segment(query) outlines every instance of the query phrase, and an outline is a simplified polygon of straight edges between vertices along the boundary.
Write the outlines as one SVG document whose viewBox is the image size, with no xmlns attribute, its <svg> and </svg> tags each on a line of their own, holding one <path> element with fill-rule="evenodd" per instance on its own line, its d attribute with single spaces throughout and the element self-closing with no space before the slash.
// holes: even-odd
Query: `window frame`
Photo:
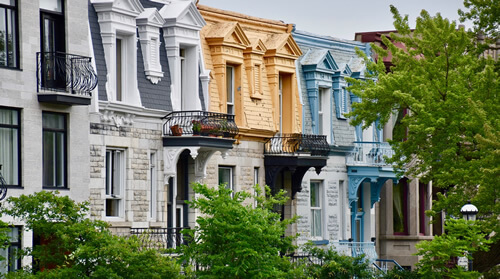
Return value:
<svg viewBox="0 0 500 279">
<path fill-rule="evenodd" d="M 235 115 L 236 112 L 235 107 L 235 82 L 236 66 L 231 65 L 227 64 L 226 67 L 226 113 L 228 114 Z M 227 79 L 229 78 L 228 70 L 230 70 L 231 74 L 231 80 Z M 229 97 L 230 94 L 231 98 L 231 102 L 228 101 Z M 231 110 L 230 112 L 230 108 L 231 106 Z"/>
<path fill-rule="evenodd" d="M 409 212 L 408 208 L 409 192 L 409 181 L 407 178 L 403 178 L 393 188 L 393 231 L 394 235 L 408 235 L 409 233 Z M 395 215 L 394 211 L 395 201 L 394 196 L 395 192 L 394 189 L 400 185 L 401 187 L 401 196 L 402 216 L 403 230 L 402 232 L 398 231 L 396 231 L 394 227 L 395 222 Z"/>
<path fill-rule="evenodd" d="M 10 184 L 5 185 L 9 188 L 22 188 L 22 157 L 21 159 L 22 154 L 21 150 L 22 148 L 21 139 L 22 135 L 21 130 L 21 109 L 0 106 L 0 109 L 15 111 L 17 115 L 18 124 L 1 124 L 0 122 L 0 128 L 12 129 L 16 129 L 17 131 L 17 185 L 11 184 Z M 5 178 L 4 171 L 3 173 L 4 168 L 2 165 L 2 169 L 0 171 L 4 177 Z"/>
<path fill-rule="evenodd" d="M 0 64 L 0 68 L 11 69 L 20 69 L 20 51 L 19 40 L 20 36 L 19 31 L 19 8 L 18 0 L 14 0 L 14 6 L 8 4 L 4 4 L 0 3 L 0 8 L 5 9 L 5 25 L 9 31 L 8 25 L 9 27 L 8 13 L 10 9 L 11 13 L 11 17 L 13 13 L 15 15 L 14 22 L 15 26 L 10 28 L 13 33 L 15 37 L 14 39 L 15 45 L 13 49 L 15 63 L 14 61 L 13 66 L 9 66 L 8 44 L 6 44 L 6 61 L 7 65 Z M 11 21 L 10 23 L 12 23 L 12 19 Z"/>
<path fill-rule="evenodd" d="M 117 148 L 113 148 L 107 147 L 105 154 L 105 175 L 104 192 L 105 196 L 104 213 L 105 218 L 123 218 L 124 214 L 124 203 L 126 176 L 126 153 L 125 149 Z M 116 215 L 108 215 L 108 200 L 112 200 L 117 201 L 118 205 L 116 205 L 117 209 L 115 209 L 117 213 Z M 118 168 L 119 174 L 112 173 L 116 169 L 115 162 L 119 162 Z M 110 163 L 108 159 L 108 153 L 113 160 Z M 119 183 L 118 187 L 114 187 L 115 180 Z M 114 193 L 115 188 L 118 188 L 118 194 Z M 110 169 L 110 164 L 114 165 Z M 118 180 L 115 179 L 117 176 Z"/>
<path fill-rule="evenodd" d="M 427 232 L 426 225 L 426 217 L 425 213 L 427 205 L 428 185 L 420 182 L 419 185 L 419 215 L 419 234 L 422 235 L 426 235 L 426 230 Z"/>
<path fill-rule="evenodd" d="M 219 185 L 226 182 L 221 180 L 222 178 L 220 174 L 221 170 L 229 170 L 229 177 L 230 181 L 227 182 L 226 188 L 231 189 L 233 192 L 233 194 L 235 190 L 234 187 L 234 167 L 232 166 L 224 166 L 220 165 L 218 168 L 218 179 Z"/>
<path fill-rule="evenodd" d="M 10 255 L 14 252 L 12 251 L 17 248 L 17 251 L 20 251 L 22 248 L 22 235 L 23 227 L 21 226 L 13 226 L 8 228 L 12 230 L 9 232 L 13 232 L 13 229 L 17 229 L 17 241 L 13 241 L 13 237 L 14 233 L 11 234 L 9 242 L 10 244 L 7 248 L 1 249 L 0 250 L 1 251 L 6 251 L 7 257 L 2 261 L 2 265 L 7 261 L 9 261 L 8 266 L 7 264 L 6 270 L 7 272 L 11 272 L 22 269 L 21 261 L 21 257 L 19 257 L 15 260 L 17 267 L 13 269 L 11 264 L 10 263 L 10 259 L 11 259 L 17 255 Z M 0 270 L 0 274 L 2 274 L 2 270 Z"/>
<path fill-rule="evenodd" d="M 312 180 L 310 183 L 310 194 L 309 201 L 310 211 L 311 223 L 310 221 L 311 227 L 311 237 L 314 239 L 323 239 L 324 222 L 323 217 L 323 207 L 322 194 L 321 196 L 322 190 L 322 181 Z M 319 227 L 319 233 L 315 229 L 316 224 L 315 221 L 316 212 L 319 212 L 319 218 L 320 222 Z M 313 207 L 313 195 L 312 197 L 313 189 L 313 184 L 314 186 L 316 195 L 315 199 L 317 204 Z"/>
<path fill-rule="evenodd" d="M 43 111 L 42 114 L 42 187 L 45 189 L 69 189 L 68 180 L 68 118 L 67 114 L 55 112 L 47 111 Z M 45 148 L 45 132 L 51 132 L 57 134 L 62 133 L 64 141 L 62 149 L 63 155 L 63 169 L 62 171 L 64 176 L 63 181 L 63 186 L 45 185 Z M 48 115 L 46 114 L 57 115 L 63 117 L 64 125 L 63 123 L 64 128 L 48 128 L 44 127 L 43 120 L 43 115 Z M 56 178 L 58 175 L 58 162 L 52 162 L 53 167 L 56 172 Z M 60 147 L 56 146 L 56 150 Z M 56 143 L 57 146 L 57 140 Z"/>
</svg>

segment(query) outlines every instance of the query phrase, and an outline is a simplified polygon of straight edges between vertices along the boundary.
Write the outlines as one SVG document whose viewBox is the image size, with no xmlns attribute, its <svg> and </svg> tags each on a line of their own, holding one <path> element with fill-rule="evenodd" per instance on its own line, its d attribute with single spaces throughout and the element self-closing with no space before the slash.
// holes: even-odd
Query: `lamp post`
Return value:
<svg viewBox="0 0 500 279">
<path fill-rule="evenodd" d="M 478 208 L 472 204 L 471 204 L 470 200 L 461 208 L 460 212 L 463 214 L 463 218 L 468 221 L 474 221 L 476 220 L 476 216 L 478 213 Z M 471 271 L 472 269 L 472 259 L 469 259 L 468 262 L 468 270 Z"/>
</svg>

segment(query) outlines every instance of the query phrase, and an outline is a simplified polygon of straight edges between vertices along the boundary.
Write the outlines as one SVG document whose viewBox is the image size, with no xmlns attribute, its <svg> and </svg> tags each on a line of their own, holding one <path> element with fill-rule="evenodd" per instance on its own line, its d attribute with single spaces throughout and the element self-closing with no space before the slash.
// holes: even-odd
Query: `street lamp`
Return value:
<svg viewBox="0 0 500 279">
<path fill-rule="evenodd" d="M 470 200 L 461 208 L 460 212 L 463 214 L 463 218 L 466 220 L 474 221 L 478 212 L 478 211 L 477 207 L 472 204 L 471 204 Z"/>
<path fill-rule="evenodd" d="M 471 204 L 470 200 L 461 208 L 460 212 L 463 214 L 463 218 L 468 221 L 475 221 L 476 217 L 478 213 L 478 208 L 472 204 Z M 471 258 L 467 260 L 467 257 L 460 257 L 459 258 L 459 263 L 461 259 L 462 258 L 463 264 L 462 266 L 466 267 L 469 271 L 471 271 L 473 267 L 473 262 Z M 458 264 L 461 265 L 460 263 Z"/>
</svg>

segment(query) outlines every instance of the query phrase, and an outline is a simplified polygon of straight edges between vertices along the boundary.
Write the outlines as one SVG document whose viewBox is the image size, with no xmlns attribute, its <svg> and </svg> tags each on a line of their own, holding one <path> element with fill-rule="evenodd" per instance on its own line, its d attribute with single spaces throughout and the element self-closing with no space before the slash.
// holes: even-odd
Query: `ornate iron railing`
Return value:
<svg viewBox="0 0 500 279">
<path fill-rule="evenodd" d="M 166 136 L 194 135 L 207 136 L 221 136 L 230 138 L 234 138 L 238 134 L 239 130 L 234 120 L 234 115 L 213 112 L 199 111 L 180 111 L 176 112 L 171 112 L 164 117 L 165 121 L 163 128 L 163 135 Z"/>
<path fill-rule="evenodd" d="M 354 150 L 346 155 L 346 164 L 349 165 L 377 166 L 391 165 L 387 162 L 386 163 L 386 158 L 390 158 L 393 156 L 394 152 L 390 146 L 387 142 L 354 142 Z"/>
<path fill-rule="evenodd" d="M 327 141 L 326 136 L 322 135 L 291 134 L 279 134 L 268 140 L 265 144 L 265 154 L 273 155 L 286 154 L 292 154 L 309 153 L 316 156 L 326 156 L 329 151 L 329 145 Z"/>
<path fill-rule="evenodd" d="M 172 228 L 131 228 L 130 235 L 137 235 L 142 243 L 142 248 L 153 249 L 163 249 L 174 248 L 180 245 L 184 245 L 188 243 L 189 237 L 181 232 L 184 229 L 189 229 L 189 227 L 176 227 Z"/>
<path fill-rule="evenodd" d="M 341 242 L 332 242 L 330 243 L 339 254 L 355 257 L 363 255 L 368 259 L 370 263 L 374 263 L 378 256 L 377 255 L 374 242 L 352 242 L 344 241 L 346 242 L 339 241 Z"/>
<path fill-rule="evenodd" d="M 86 96 L 91 96 L 91 92 L 97 85 L 98 81 L 97 76 L 91 64 L 91 58 L 77 55 L 58 52 L 37 52 L 37 93 L 41 90 L 67 92 L 74 94 Z"/>
</svg>

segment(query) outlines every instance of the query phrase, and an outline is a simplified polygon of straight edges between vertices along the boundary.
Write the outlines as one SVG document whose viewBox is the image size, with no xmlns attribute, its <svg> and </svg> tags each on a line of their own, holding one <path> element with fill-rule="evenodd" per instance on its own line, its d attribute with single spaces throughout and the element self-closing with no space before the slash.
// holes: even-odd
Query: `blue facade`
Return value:
<svg viewBox="0 0 500 279">
<path fill-rule="evenodd" d="M 371 57 L 371 49 L 369 44 L 317 35 L 294 29 L 293 34 L 294 38 L 304 54 L 300 61 L 297 70 L 302 78 L 302 100 L 304 105 L 303 114 L 303 129 L 316 134 L 327 133 L 331 149 L 331 156 L 344 156 L 348 182 L 347 200 L 350 211 L 350 238 L 356 242 L 363 242 L 368 240 L 374 224 L 370 224 L 370 210 L 376 202 L 380 201 L 380 193 L 383 186 L 389 180 L 397 181 L 395 174 L 391 166 L 384 161 L 385 156 L 391 156 L 392 152 L 389 145 L 383 142 L 382 130 L 376 125 L 363 131 L 360 126 L 354 127 L 349 124 L 349 119 L 344 115 L 351 110 L 352 103 L 361 101 L 347 90 L 348 84 L 344 78 L 349 77 L 364 79 L 365 68 L 363 61 L 355 53 L 356 47 Z M 319 92 L 325 92 L 329 95 L 322 100 Z M 330 109 L 329 113 L 323 112 L 325 106 Z M 329 101 L 327 106 L 323 105 L 325 99 Z M 321 118 L 328 114 L 328 119 Z"/>
</svg>

